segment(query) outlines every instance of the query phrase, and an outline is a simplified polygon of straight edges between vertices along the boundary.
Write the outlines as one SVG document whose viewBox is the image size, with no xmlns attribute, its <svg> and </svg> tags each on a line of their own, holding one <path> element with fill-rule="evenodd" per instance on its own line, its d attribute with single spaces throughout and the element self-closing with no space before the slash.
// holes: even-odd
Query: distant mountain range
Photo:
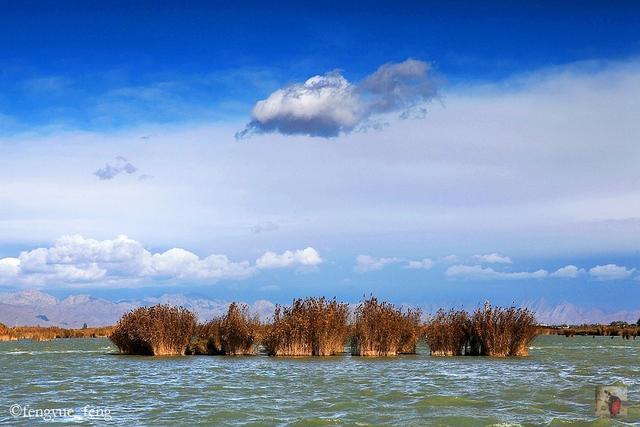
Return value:
<svg viewBox="0 0 640 427">
<path fill-rule="evenodd" d="M 551 306 L 543 301 L 525 305 L 535 312 L 538 322 L 550 325 L 561 325 L 565 324 L 569 325 L 590 324 L 608 324 L 614 321 L 622 321 L 635 324 L 640 317 L 640 309 L 634 310 L 627 310 L 607 311 L 595 308 L 582 308 L 570 303 L 565 302 Z"/>
<path fill-rule="evenodd" d="M 147 298 L 137 301 L 123 301 L 115 302 L 86 295 L 71 295 L 61 300 L 41 291 L 35 290 L 25 290 L 17 292 L 0 292 L 0 322 L 8 326 L 26 325 L 49 326 L 58 326 L 70 328 L 79 328 L 85 323 L 89 326 L 102 326 L 115 324 L 124 313 L 137 307 L 161 303 L 183 306 L 196 312 L 202 322 L 226 312 L 229 301 L 193 298 L 180 294 L 165 294 L 156 298 Z M 542 301 L 525 305 L 535 312 L 540 323 L 557 325 L 561 324 L 608 323 L 619 320 L 634 323 L 640 318 L 640 310 L 608 311 L 591 308 L 581 308 L 569 303 L 550 305 Z M 275 305 L 268 300 L 259 300 L 249 305 L 252 312 L 259 314 L 261 319 L 266 320 L 272 315 Z M 434 307 L 426 307 L 424 311 L 428 313 L 434 311 Z"/>
<path fill-rule="evenodd" d="M 85 323 L 89 326 L 103 326 L 115 324 L 124 313 L 140 306 L 146 306 L 160 303 L 165 304 L 180 305 L 192 310 L 197 313 L 200 320 L 205 321 L 226 312 L 229 302 L 220 300 L 214 300 L 195 298 L 189 298 L 181 294 L 165 294 L 157 298 L 148 298 L 138 301 L 125 301 L 115 302 L 86 295 L 73 295 L 61 300 L 38 290 L 26 290 L 18 292 L 0 292 L 0 322 L 8 326 L 26 325 L 45 326 L 59 326 L 69 328 L 80 328 Z M 273 313 L 274 305 L 270 301 L 259 300 L 250 305 L 250 309 L 265 319 Z"/>
</svg>

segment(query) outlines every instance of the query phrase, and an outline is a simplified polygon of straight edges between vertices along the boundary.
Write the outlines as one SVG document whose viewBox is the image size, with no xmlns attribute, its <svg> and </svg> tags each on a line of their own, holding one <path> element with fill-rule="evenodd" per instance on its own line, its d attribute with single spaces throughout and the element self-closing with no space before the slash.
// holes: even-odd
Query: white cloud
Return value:
<svg viewBox="0 0 640 427">
<path fill-rule="evenodd" d="M 279 132 L 285 134 L 297 134 L 326 137 L 338 136 L 341 132 L 348 133 L 373 115 L 381 113 L 406 110 L 430 100 L 436 95 L 433 81 L 429 76 L 431 65 L 423 61 L 408 59 L 400 63 L 386 63 L 359 84 L 351 83 L 337 71 L 311 77 L 303 83 L 294 84 L 274 92 L 266 99 L 257 102 L 252 111 L 252 121 L 237 136 L 241 138 L 253 132 Z"/>
<path fill-rule="evenodd" d="M 409 261 L 405 267 L 405 268 L 410 269 L 419 269 L 428 270 L 432 268 L 434 264 L 433 260 L 429 258 L 425 258 L 421 260 L 413 260 Z"/>
<path fill-rule="evenodd" d="M 460 260 L 458 256 L 453 254 L 449 254 L 451 255 L 443 256 L 438 258 L 438 263 L 449 264 L 455 264 L 460 262 Z"/>
<path fill-rule="evenodd" d="M 0 277 L 13 277 L 17 276 L 20 272 L 20 260 L 17 258 L 2 258 L 0 261 Z"/>
<path fill-rule="evenodd" d="M 576 278 L 586 273 L 586 270 L 579 268 L 574 265 L 568 265 L 557 270 L 551 273 L 542 269 L 532 272 L 507 272 L 497 271 L 492 268 L 479 265 L 459 265 L 450 266 L 445 272 L 445 276 L 450 279 L 483 280 L 515 280 L 530 279 L 557 278 Z M 588 272 L 591 277 L 597 280 L 611 280 L 624 279 L 630 277 L 636 270 L 613 264 L 601 265 L 591 268 Z"/>
<path fill-rule="evenodd" d="M 473 261 L 481 263 L 495 263 L 508 264 L 512 264 L 512 260 L 507 256 L 502 255 L 497 253 L 489 253 L 491 254 L 477 255 L 472 256 Z"/>
<path fill-rule="evenodd" d="M 22 135 L 3 132 L 0 138 L 0 234 L 5 248 L 53 240 L 61 234 L 74 234 L 115 236 L 123 230 L 152 247 L 172 248 L 177 241 L 185 248 L 198 248 L 204 256 L 221 246 L 234 253 L 268 244 L 269 233 L 254 235 L 248 228 L 271 218 L 285 225 L 277 233 L 282 250 L 304 248 L 308 242 L 334 248 L 353 237 L 361 244 L 354 253 L 384 253 L 386 247 L 399 247 L 399 242 L 410 244 L 406 236 L 429 236 L 429 251 L 445 254 L 463 250 L 472 255 L 493 247 L 511 256 L 560 257 L 572 252 L 580 258 L 587 254 L 634 253 L 640 237 L 640 181 L 637 101 L 640 97 L 640 59 L 591 65 L 577 64 L 532 73 L 493 84 L 452 84 L 443 89 L 445 109 L 434 103 L 426 120 L 405 120 L 382 117 L 392 125 L 378 132 L 353 132 L 332 143 L 302 136 L 257 135 L 253 144 L 234 144 L 233 133 L 244 123 L 173 124 L 136 126 L 120 132 L 38 130 Z M 117 175 L 118 187 L 87 174 L 87 166 L 121 152 L 155 177 L 141 184 L 131 175 Z M 147 133 L 155 136 L 147 141 L 138 138 Z M 369 242 L 377 242 L 381 246 L 371 250 Z M 477 264 L 460 259 L 457 263 Z"/>
<path fill-rule="evenodd" d="M 146 267 L 145 273 L 152 277 L 172 279 L 198 280 L 217 279 L 246 278 L 256 273 L 248 261 L 236 262 L 232 262 L 224 255 L 210 255 L 202 259 L 190 252 L 179 248 L 174 248 L 162 253 L 154 254 Z"/>
<path fill-rule="evenodd" d="M 234 262 L 224 255 L 213 254 L 203 258 L 189 251 L 179 248 L 173 248 L 161 253 L 151 253 L 138 242 L 123 235 L 111 240 L 99 240 L 85 238 L 80 235 L 61 236 L 51 247 L 21 252 L 18 258 L 0 258 L 0 283 L 21 284 L 37 286 L 94 283 L 129 283 L 149 281 L 168 281 L 185 280 L 198 281 L 207 280 L 244 279 L 256 274 L 259 268 L 280 268 L 298 265 L 316 265 L 322 262 L 319 254 L 312 248 L 293 251 L 286 251 L 280 255 L 268 252 L 258 259 L 255 266 L 247 261 Z"/>
<path fill-rule="evenodd" d="M 445 272 L 445 276 L 450 279 L 477 280 L 516 280 L 537 279 L 541 279 L 548 276 L 548 272 L 542 269 L 532 272 L 503 272 L 497 271 L 489 267 L 483 267 L 480 265 L 468 266 L 470 265 L 456 265 L 448 268 Z"/>
<path fill-rule="evenodd" d="M 402 259 L 393 257 L 382 258 L 378 258 L 367 255 L 359 255 L 356 259 L 356 264 L 355 271 L 363 273 L 366 272 L 375 271 L 383 269 L 387 265 L 402 262 Z"/>
<path fill-rule="evenodd" d="M 252 115 L 253 120 L 249 129 L 256 129 L 262 131 L 276 131 L 287 134 L 306 134 L 322 136 L 336 136 L 343 130 L 352 130 L 363 117 L 364 111 L 357 94 L 354 86 L 336 71 L 322 76 L 315 76 L 310 78 L 302 84 L 296 84 L 283 89 L 279 89 L 264 100 L 258 101 L 253 110 Z"/>
<path fill-rule="evenodd" d="M 597 280 L 615 280 L 624 279 L 629 277 L 635 272 L 636 268 L 628 269 L 623 266 L 619 266 L 615 264 L 608 264 L 606 265 L 599 265 L 594 267 L 589 270 L 589 275 Z"/>
<path fill-rule="evenodd" d="M 550 274 L 550 277 L 563 278 L 576 278 L 585 273 L 585 269 L 580 269 L 574 265 L 569 265 L 560 268 L 554 272 Z"/>
<path fill-rule="evenodd" d="M 304 249 L 293 251 L 288 250 L 280 254 L 273 252 L 267 252 L 255 261 L 257 268 L 264 269 L 282 268 L 294 266 L 316 266 L 322 263 L 323 261 L 318 252 L 313 247 L 308 247 Z"/>
</svg>

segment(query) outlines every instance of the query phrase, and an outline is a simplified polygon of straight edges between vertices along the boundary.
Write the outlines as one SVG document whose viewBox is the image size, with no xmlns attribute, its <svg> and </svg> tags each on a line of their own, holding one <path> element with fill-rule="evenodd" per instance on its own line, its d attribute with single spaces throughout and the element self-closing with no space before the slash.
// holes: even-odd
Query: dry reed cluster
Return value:
<svg viewBox="0 0 640 427">
<path fill-rule="evenodd" d="M 212 320 L 204 324 L 197 325 L 188 350 L 188 354 L 205 355 L 248 355 L 257 353 L 257 348 L 262 331 L 262 326 L 258 317 L 249 313 L 249 307 L 245 304 L 234 303 L 230 304 L 227 313 L 223 316 Z"/>
<path fill-rule="evenodd" d="M 441 356 L 475 355 L 499 357 L 518 356 L 526 356 L 528 352 L 528 346 L 536 335 L 535 317 L 531 311 L 525 308 L 508 307 L 510 308 L 492 307 L 487 304 L 484 309 L 478 309 L 471 315 L 463 310 L 438 311 L 434 317 L 428 322 L 426 340 L 432 355 Z"/>
<path fill-rule="evenodd" d="M 257 316 L 252 316 L 246 304 L 231 303 L 226 314 L 203 324 L 196 324 L 196 315 L 186 309 L 163 305 L 137 309 L 123 316 L 110 337 L 121 352 L 131 354 L 164 355 L 170 354 L 231 355 L 255 354 L 260 343 L 269 356 L 329 356 L 343 353 L 347 341 L 350 345 L 351 354 L 355 356 L 389 356 L 415 353 L 417 344 L 424 334 L 432 356 L 480 355 L 502 357 L 527 355 L 528 346 L 538 332 L 533 314 L 529 310 L 515 307 L 505 308 L 487 306 L 470 314 L 463 310 L 438 311 L 423 327 L 420 310 L 399 308 L 388 302 L 380 302 L 374 297 L 362 301 L 355 309 L 351 317 L 348 304 L 322 298 L 295 299 L 290 306 L 277 306 L 271 323 L 262 325 Z"/>
<path fill-rule="evenodd" d="M 142 307 L 125 314 L 119 321 L 110 337 L 111 341 L 115 344 L 122 353 L 144 355 L 181 355 L 185 353 L 196 326 L 196 316 L 186 308 L 163 305 L 156 305 L 151 307 Z"/>
<path fill-rule="evenodd" d="M 347 304 L 337 302 L 336 299 L 327 300 L 323 297 L 317 298 L 296 299 L 290 307 L 276 306 L 272 324 L 268 326 L 263 344 L 268 354 L 274 356 L 328 356 L 342 353 L 348 332 L 348 324 L 349 312 Z"/>
<path fill-rule="evenodd" d="M 405 312 L 391 304 L 387 302 L 379 302 L 375 297 L 371 298 L 360 303 L 357 307 L 354 315 L 353 334 L 351 338 L 351 354 L 361 356 L 392 356 L 401 353 L 411 354 L 416 352 L 416 345 L 420 338 L 420 311 L 410 309 Z"/>
</svg>

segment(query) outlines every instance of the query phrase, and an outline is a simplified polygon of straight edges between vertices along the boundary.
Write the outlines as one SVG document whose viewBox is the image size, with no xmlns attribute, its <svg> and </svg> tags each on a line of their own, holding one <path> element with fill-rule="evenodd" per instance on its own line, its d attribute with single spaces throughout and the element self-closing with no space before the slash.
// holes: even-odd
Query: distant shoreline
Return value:
<svg viewBox="0 0 640 427">
<path fill-rule="evenodd" d="M 99 337 L 108 338 L 114 328 L 113 326 L 97 327 L 90 327 L 74 329 L 70 329 L 57 327 L 24 326 L 6 327 L 0 323 L 0 341 L 15 341 L 22 340 L 45 341 L 66 338 L 95 338 Z"/>
<path fill-rule="evenodd" d="M 614 325 L 595 324 L 591 325 L 575 325 L 553 326 L 538 326 L 538 335 L 563 335 L 567 337 L 582 336 L 606 336 L 615 337 L 617 336 L 629 339 L 631 338 L 635 339 L 640 333 L 640 326 L 636 325 Z"/>
</svg>

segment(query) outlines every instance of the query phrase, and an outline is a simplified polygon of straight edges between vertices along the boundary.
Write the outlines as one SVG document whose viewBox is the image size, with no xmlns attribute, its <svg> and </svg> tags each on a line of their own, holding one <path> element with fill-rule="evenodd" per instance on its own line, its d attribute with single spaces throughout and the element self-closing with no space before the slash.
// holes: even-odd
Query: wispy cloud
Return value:
<svg viewBox="0 0 640 427">
<path fill-rule="evenodd" d="M 257 102 L 253 109 L 251 122 L 246 125 L 245 129 L 237 133 L 237 138 L 242 138 L 256 132 L 277 132 L 290 135 L 295 134 L 325 137 L 333 137 L 343 133 L 348 133 L 362 125 L 371 117 L 381 113 L 394 112 L 401 112 L 401 117 L 406 117 L 408 110 L 428 102 L 436 96 L 436 85 L 431 73 L 431 65 L 427 62 L 411 59 L 398 63 L 388 63 L 381 66 L 372 74 L 359 83 L 350 83 L 338 70 L 311 77 L 303 83 L 297 83 L 275 91 L 266 99 Z"/>
<path fill-rule="evenodd" d="M 479 263 L 489 263 L 508 264 L 512 264 L 512 261 L 510 257 L 506 256 L 496 253 L 489 253 L 491 254 L 477 255 L 472 256 L 472 260 Z"/>
<path fill-rule="evenodd" d="M 363 273 L 368 272 L 375 271 L 383 269 L 386 265 L 402 262 L 402 259 L 393 257 L 382 257 L 380 258 L 367 255 L 359 255 L 356 259 L 356 265 L 354 269 L 357 272 Z"/>
<path fill-rule="evenodd" d="M 579 268 L 574 265 L 569 265 L 560 268 L 554 272 L 550 274 L 550 277 L 561 278 L 576 278 L 587 272 L 583 269 Z"/>
<path fill-rule="evenodd" d="M 99 72 L 73 73 L 73 76 L 44 74 L 24 77 L 24 73 L 9 72 L 15 81 L 12 90 L 25 103 L 18 108 L 9 104 L 4 108 L 13 118 L 10 128 L 2 131 L 31 132 L 37 127 L 47 128 L 56 127 L 88 129 L 105 128 L 130 128 L 136 125 L 153 123 L 160 124 L 216 120 L 246 113 L 247 108 L 255 102 L 255 92 L 266 93 L 275 90 L 284 78 L 284 69 L 269 67 L 236 67 L 201 73 L 170 73 L 159 75 L 155 73 L 135 73 L 119 68 L 106 69 Z"/>
<path fill-rule="evenodd" d="M 449 255 L 443 256 L 438 258 L 437 261 L 438 263 L 449 264 L 455 264 L 460 262 L 460 258 L 456 255 L 455 254 L 451 254 Z"/>
<path fill-rule="evenodd" d="M 279 229 L 279 225 L 273 222 L 269 221 L 253 225 L 251 228 L 251 232 L 254 234 L 259 234 L 261 233 L 274 231 Z"/>
<path fill-rule="evenodd" d="M 425 258 L 421 260 L 413 260 L 409 261 L 405 267 L 405 268 L 410 269 L 415 269 L 428 270 L 432 268 L 434 264 L 433 260 L 429 258 Z"/>
<path fill-rule="evenodd" d="M 636 270 L 635 268 L 627 268 L 623 266 L 619 266 L 615 264 L 608 264 L 604 265 L 599 265 L 589 269 L 589 275 L 597 280 L 607 281 L 610 280 L 616 280 L 625 279 L 631 276 Z"/>
<path fill-rule="evenodd" d="M 512 280 L 552 278 L 559 279 L 575 279 L 587 274 L 587 270 L 578 267 L 574 265 L 569 265 L 562 267 L 551 273 L 546 270 L 542 269 L 531 272 L 519 272 L 501 271 L 479 265 L 465 265 L 459 264 L 449 267 L 445 272 L 445 276 L 450 279 L 477 280 Z M 631 277 L 636 270 L 635 268 L 629 268 L 612 264 L 599 265 L 589 269 L 588 274 L 591 278 L 598 281 L 621 280 Z"/>
<path fill-rule="evenodd" d="M 40 94 L 45 93 L 49 94 L 56 93 L 60 93 L 68 87 L 71 83 L 69 79 L 59 76 L 43 76 L 26 80 L 23 84 L 28 91 L 34 94 Z"/>
<path fill-rule="evenodd" d="M 516 280 L 541 279 L 548 276 L 548 272 L 542 269 L 532 272 L 505 272 L 497 271 L 490 267 L 483 267 L 480 265 L 468 266 L 470 265 L 456 265 L 448 268 L 445 272 L 445 276 L 450 279 L 475 280 Z"/>
</svg>

